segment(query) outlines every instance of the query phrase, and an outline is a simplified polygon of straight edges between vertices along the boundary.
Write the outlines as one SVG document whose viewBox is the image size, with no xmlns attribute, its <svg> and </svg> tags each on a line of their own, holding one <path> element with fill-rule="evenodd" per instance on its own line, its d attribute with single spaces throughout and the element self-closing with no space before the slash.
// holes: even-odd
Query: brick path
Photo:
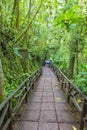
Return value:
<svg viewBox="0 0 87 130">
<path fill-rule="evenodd" d="M 56 77 L 53 72 L 49 68 L 45 67 L 43 67 L 43 71 L 42 75 L 39 80 L 36 84 L 33 91 L 31 93 L 29 99 L 29 103 L 25 105 L 24 112 L 23 112 L 21 117 L 17 122 L 15 129 L 16 130 L 74 130 L 73 127 L 73 126 L 77 128 L 78 129 L 76 130 L 80 130 L 76 127 L 79 127 L 78 126 L 72 114 L 64 96 L 59 86 L 58 81 Z"/>
</svg>

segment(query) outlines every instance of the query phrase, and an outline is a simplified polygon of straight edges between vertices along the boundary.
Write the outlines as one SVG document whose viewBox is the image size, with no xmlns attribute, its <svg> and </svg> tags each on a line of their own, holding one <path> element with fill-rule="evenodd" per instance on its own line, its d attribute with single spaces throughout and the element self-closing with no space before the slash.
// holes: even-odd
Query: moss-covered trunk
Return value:
<svg viewBox="0 0 87 130">
<path fill-rule="evenodd" d="M 70 57 L 69 61 L 68 74 L 68 78 L 71 79 L 73 78 L 74 69 L 76 57 L 77 54 L 78 56 L 78 42 L 76 38 L 74 41 L 74 43 L 73 41 L 70 45 Z M 75 69 L 75 71 L 76 71 L 76 70 Z"/>
<path fill-rule="evenodd" d="M 1 59 L 0 60 L 0 104 L 5 98 L 5 90 L 4 85 L 3 72 L 2 68 Z"/>
<path fill-rule="evenodd" d="M 75 59 L 75 55 L 73 53 L 70 57 L 69 65 L 68 72 L 68 78 L 71 79 L 72 79 L 73 75 L 74 67 Z"/>
</svg>

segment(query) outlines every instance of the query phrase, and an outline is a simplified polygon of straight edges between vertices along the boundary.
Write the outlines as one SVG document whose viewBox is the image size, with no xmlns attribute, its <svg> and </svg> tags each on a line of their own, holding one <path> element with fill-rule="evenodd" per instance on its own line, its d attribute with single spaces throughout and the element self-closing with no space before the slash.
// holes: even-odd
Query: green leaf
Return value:
<svg viewBox="0 0 87 130">
<path fill-rule="evenodd" d="M 19 54 L 18 49 L 20 48 L 15 47 L 13 48 L 15 55 L 16 55 L 20 57 L 21 58 L 23 57 Z"/>
<path fill-rule="evenodd" d="M 76 24 L 72 23 L 74 24 L 70 24 L 69 27 L 72 31 L 73 30 L 76 28 Z"/>
</svg>

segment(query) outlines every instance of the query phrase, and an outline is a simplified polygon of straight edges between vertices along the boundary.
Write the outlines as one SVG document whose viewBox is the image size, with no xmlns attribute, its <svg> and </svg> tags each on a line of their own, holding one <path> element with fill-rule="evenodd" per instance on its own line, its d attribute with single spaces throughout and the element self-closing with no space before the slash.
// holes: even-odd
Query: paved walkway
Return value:
<svg viewBox="0 0 87 130">
<path fill-rule="evenodd" d="M 77 128 L 76 130 L 80 130 L 76 127 L 78 127 L 74 118 L 67 103 L 66 104 L 66 100 L 62 92 L 58 83 L 58 81 L 56 77 L 53 72 L 49 68 L 43 67 L 43 71 L 42 75 L 39 80 L 35 85 L 35 87 L 33 91 L 31 93 L 29 99 L 29 103 L 25 105 L 24 111 L 21 117 L 17 122 L 15 130 L 75 130 L 74 128 L 74 127 Z"/>
</svg>

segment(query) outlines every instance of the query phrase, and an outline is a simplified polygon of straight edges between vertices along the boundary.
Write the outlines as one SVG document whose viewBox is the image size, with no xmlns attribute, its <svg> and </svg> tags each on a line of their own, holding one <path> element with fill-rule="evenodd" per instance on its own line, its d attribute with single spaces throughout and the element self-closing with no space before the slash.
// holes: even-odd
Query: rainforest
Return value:
<svg viewBox="0 0 87 130">
<path fill-rule="evenodd" d="M 40 67 L 41 66 L 43 66 L 46 59 L 49 59 L 51 62 L 53 64 L 62 70 L 65 75 L 86 95 L 87 95 L 87 0 L 0 0 L 0 102 L 13 92 L 20 84 L 20 83 L 34 71 Z"/>
</svg>

